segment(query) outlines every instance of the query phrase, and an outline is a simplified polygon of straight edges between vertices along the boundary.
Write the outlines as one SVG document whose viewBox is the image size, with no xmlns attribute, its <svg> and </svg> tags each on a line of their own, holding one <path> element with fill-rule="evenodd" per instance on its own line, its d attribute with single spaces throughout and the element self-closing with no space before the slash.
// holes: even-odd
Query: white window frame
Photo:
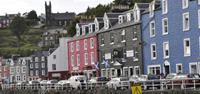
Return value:
<svg viewBox="0 0 200 94">
<path fill-rule="evenodd" d="M 183 66 L 180 62 L 179 64 L 176 64 L 176 73 L 183 73 Z M 178 67 L 179 66 L 181 66 L 181 72 L 179 72 Z"/>
<path fill-rule="evenodd" d="M 200 29 L 200 9 L 198 9 L 198 26 Z M 200 0 L 199 1 L 200 3 Z"/>
<path fill-rule="evenodd" d="M 190 38 L 185 38 L 183 41 L 184 46 L 183 44 L 184 48 L 184 55 L 185 57 L 190 56 L 191 56 L 191 45 Z M 189 41 L 189 48 L 186 48 L 186 41 Z M 186 50 L 190 50 L 189 51 L 187 54 Z"/>
<path fill-rule="evenodd" d="M 87 50 L 87 39 L 84 39 L 84 50 Z"/>
<path fill-rule="evenodd" d="M 126 36 L 126 30 L 122 30 L 121 35 L 122 36 L 125 38 L 120 42 L 126 42 L 126 38 L 125 40 Z"/>
<path fill-rule="evenodd" d="M 197 72 L 195 73 L 198 73 L 198 66 L 197 62 L 192 62 L 194 63 L 189 63 L 189 73 L 192 73 L 191 70 L 192 72 L 191 67 L 192 65 L 196 65 L 196 70 Z"/>
<path fill-rule="evenodd" d="M 35 63 L 35 68 L 39 68 L 39 64 L 37 63 Z"/>
<path fill-rule="evenodd" d="M 149 16 L 152 17 L 154 16 L 155 5 L 155 1 L 152 1 L 149 5 Z"/>
<path fill-rule="evenodd" d="M 190 28 L 190 19 L 189 12 L 185 12 L 187 13 L 183 13 L 183 31 L 188 31 Z M 185 20 L 187 16 L 188 18 L 188 27 L 186 27 L 186 21 Z"/>
<path fill-rule="evenodd" d="M 71 66 L 74 66 L 74 55 L 71 55 Z"/>
<path fill-rule="evenodd" d="M 42 63 L 42 68 L 45 68 L 45 63 Z"/>
<path fill-rule="evenodd" d="M 94 47 L 94 38 L 90 38 L 90 48 L 93 49 Z"/>
<path fill-rule="evenodd" d="M 127 17 L 127 22 L 131 21 L 131 13 L 127 13 L 126 15 Z"/>
<path fill-rule="evenodd" d="M 26 66 L 22 66 L 21 71 L 22 69 L 22 73 L 26 73 Z"/>
<path fill-rule="evenodd" d="M 84 64 L 87 65 L 88 65 L 88 53 L 84 53 Z"/>
<path fill-rule="evenodd" d="M 127 67 L 123 67 L 123 76 L 125 77 L 130 76 L 129 75 L 129 68 Z M 127 70 L 128 74 L 127 76 L 125 74 L 125 70 Z"/>
<path fill-rule="evenodd" d="M 167 14 L 168 12 L 168 0 L 162 0 L 162 12 L 163 14 Z"/>
<path fill-rule="evenodd" d="M 150 31 L 150 37 L 155 37 L 156 35 L 155 22 L 154 20 L 150 22 L 150 27 L 149 25 L 150 29 L 149 27 Z M 152 27 L 152 24 L 154 24 L 154 27 Z M 154 34 L 151 33 L 154 31 Z"/>
<path fill-rule="evenodd" d="M 80 54 L 77 54 L 77 66 L 80 66 Z"/>
<path fill-rule="evenodd" d="M 77 41 L 76 42 L 76 51 L 79 51 L 80 49 L 80 44 L 79 43 L 81 42 Z"/>
<path fill-rule="evenodd" d="M 165 59 L 168 58 L 169 58 L 170 54 L 170 48 L 169 50 L 170 46 L 169 48 L 169 42 L 167 41 L 168 42 L 163 42 L 163 55 Z M 166 52 L 168 49 L 168 55 L 167 57 Z M 167 47 L 167 45 L 168 45 L 168 46 Z"/>
<path fill-rule="evenodd" d="M 135 75 L 140 75 L 141 74 L 140 71 L 140 66 L 134 66 L 134 73 Z M 138 67 L 139 71 L 139 74 L 137 74 L 136 70 Z"/>
<path fill-rule="evenodd" d="M 70 43 L 71 47 L 70 45 L 71 49 L 71 52 L 74 52 L 74 42 L 72 42 Z"/>
<path fill-rule="evenodd" d="M 182 0 L 182 9 L 185 9 L 189 7 L 189 0 Z"/>
<path fill-rule="evenodd" d="M 147 66 L 148 70 L 147 68 L 148 72 L 146 73 L 150 74 L 150 68 L 155 67 L 153 68 L 158 67 L 160 68 L 160 73 L 158 74 L 162 73 L 161 66 L 159 65 L 151 65 Z"/>
<path fill-rule="evenodd" d="M 169 29 L 168 18 L 163 18 L 162 21 L 162 33 L 163 35 L 167 35 L 169 33 Z M 165 26 L 165 22 L 166 20 L 167 24 Z M 167 32 L 164 31 L 167 29 Z"/>
<path fill-rule="evenodd" d="M 157 59 L 157 53 L 156 48 L 157 48 L 155 43 L 151 44 L 151 49 L 150 47 L 151 51 L 151 60 L 153 60 Z M 153 46 L 155 46 L 155 51 L 153 51 Z M 155 53 L 155 57 L 153 57 L 153 53 Z"/>
<path fill-rule="evenodd" d="M 42 70 L 42 75 L 45 75 L 45 70 Z"/>
<path fill-rule="evenodd" d="M 94 52 L 91 52 L 90 54 L 91 64 L 94 64 L 95 62 L 94 58 L 95 58 Z"/>
<path fill-rule="evenodd" d="M 35 73 L 36 76 L 39 76 L 39 70 L 36 70 Z"/>
<path fill-rule="evenodd" d="M 34 72 L 33 74 L 33 70 L 30 70 L 30 76 L 33 76 Z"/>
</svg>

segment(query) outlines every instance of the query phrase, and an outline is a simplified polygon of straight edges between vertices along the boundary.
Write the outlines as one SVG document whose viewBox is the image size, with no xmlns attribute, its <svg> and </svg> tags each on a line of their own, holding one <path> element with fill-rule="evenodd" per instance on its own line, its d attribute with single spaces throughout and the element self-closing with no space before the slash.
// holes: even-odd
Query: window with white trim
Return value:
<svg viewBox="0 0 200 94">
<path fill-rule="evenodd" d="M 160 65 L 152 65 L 148 66 L 148 74 L 151 74 L 160 75 L 161 71 L 161 69 Z"/>
<path fill-rule="evenodd" d="M 198 11 L 198 26 L 200 29 L 200 8 Z M 200 0 L 199 0 L 199 1 L 200 1 Z"/>
<path fill-rule="evenodd" d="M 37 57 L 35 57 L 35 62 L 38 62 L 39 60 L 39 58 Z"/>
<path fill-rule="evenodd" d="M 42 68 L 45 68 L 45 63 L 42 63 Z"/>
<path fill-rule="evenodd" d="M 127 17 L 127 22 L 131 21 L 131 13 L 127 13 L 126 15 Z"/>
<path fill-rule="evenodd" d="M 182 64 L 176 64 L 176 73 L 183 73 L 183 71 Z"/>
<path fill-rule="evenodd" d="M 39 68 L 39 67 L 38 63 L 35 63 L 35 68 Z"/>
<path fill-rule="evenodd" d="M 164 18 L 163 20 L 162 18 L 162 31 L 163 35 L 169 34 L 168 33 L 168 18 Z"/>
<path fill-rule="evenodd" d="M 75 43 L 71 42 L 71 52 L 74 52 L 74 44 Z"/>
<path fill-rule="evenodd" d="M 155 1 L 152 1 L 149 5 L 149 16 L 152 17 L 154 16 L 155 5 Z"/>
<path fill-rule="evenodd" d="M 101 69 L 101 75 L 102 77 L 106 77 L 106 70 L 105 69 Z"/>
<path fill-rule="evenodd" d="M 109 21 L 107 17 L 105 17 L 103 18 L 104 22 L 104 29 L 108 29 L 109 27 Z"/>
<path fill-rule="evenodd" d="M 198 73 L 197 70 L 197 63 L 190 63 L 189 65 L 190 73 Z"/>
<path fill-rule="evenodd" d="M 118 18 L 118 24 L 124 23 L 123 22 L 123 15 L 119 15 Z"/>
<path fill-rule="evenodd" d="M 188 8 L 189 4 L 189 0 L 182 0 L 182 7 L 183 9 Z"/>
<path fill-rule="evenodd" d="M 164 42 L 163 45 L 163 52 L 164 58 L 169 58 L 169 42 Z"/>
<path fill-rule="evenodd" d="M 84 50 L 87 50 L 87 39 L 84 39 Z"/>
<path fill-rule="evenodd" d="M 150 24 L 150 37 L 155 37 L 155 21 L 151 21 Z"/>
<path fill-rule="evenodd" d="M 85 65 L 88 65 L 88 54 L 86 53 L 84 53 L 84 61 Z"/>
<path fill-rule="evenodd" d="M 80 54 L 77 54 L 77 65 L 80 66 Z"/>
<path fill-rule="evenodd" d="M 125 37 L 126 39 L 126 31 L 124 30 L 122 30 L 121 35 L 121 42 L 125 42 L 126 41 Z"/>
<path fill-rule="evenodd" d="M 80 49 L 79 41 L 76 41 L 76 51 L 79 51 Z"/>
<path fill-rule="evenodd" d="M 112 33 L 110 33 L 110 43 L 113 44 L 114 42 L 114 34 Z"/>
<path fill-rule="evenodd" d="M 136 75 L 140 75 L 140 67 L 138 66 L 134 66 L 134 74 Z"/>
<path fill-rule="evenodd" d="M 26 66 L 23 66 L 22 69 L 22 73 L 26 73 Z"/>
<path fill-rule="evenodd" d="M 20 73 L 20 67 L 18 66 L 15 68 L 17 69 L 17 73 Z"/>
<path fill-rule="evenodd" d="M 74 66 L 74 55 L 71 55 L 71 66 Z"/>
<path fill-rule="evenodd" d="M 101 34 L 101 45 L 104 45 L 104 36 L 105 35 Z"/>
<path fill-rule="evenodd" d="M 123 70 L 123 75 L 124 77 L 128 77 L 129 73 L 128 67 L 124 67 Z"/>
<path fill-rule="evenodd" d="M 189 12 L 186 13 L 183 13 L 183 31 L 188 31 L 190 27 Z"/>
<path fill-rule="evenodd" d="M 44 77 L 45 73 L 45 70 L 42 70 L 42 74 Z"/>
<path fill-rule="evenodd" d="M 191 55 L 190 42 L 190 38 L 186 38 L 185 40 L 184 38 L 184 56 L 190 56 Z"/>
<path fill-rule="evenodd" d="M 52 70 L 56 70 L 56 64 L 52 64 Z"/>
<path fill-rule="evenodd" d="M 33 76 L 33 70 L 30 70 L 30 76 Z"/>
<path fill-rule="evenodd" d="M 151 44 L 151 59 L 154 60 L 157 58 L 156 45 L 157 44 Z"/>
<path fill-rule="evenodd" d="M 37 76 L 39 75 L 39 71 L 37 69 L 35 72 L 36 77 Z"/>
<path fill-rule="evenodd" d="M 168 0 L 162 0 L 162 13 L 165 14 L 168 12 Z"/>
<path fill-rule="evenodd" d="M 91 58 L 90 56 L 91 62 L 91 64 L 94 64 L 94 52 L 91 52 L 90 54 Z"/>
<path fill-rule="evenodd" d="M 93 49 L 94 47 L 94 39 L 92 38 L 90 38 L 90 48 Z"/>
</svg>

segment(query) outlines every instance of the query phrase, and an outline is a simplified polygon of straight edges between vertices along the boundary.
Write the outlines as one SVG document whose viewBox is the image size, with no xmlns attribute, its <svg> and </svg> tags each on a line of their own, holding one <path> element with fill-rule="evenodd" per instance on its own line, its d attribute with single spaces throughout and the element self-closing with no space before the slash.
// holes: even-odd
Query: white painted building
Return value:
<svg viewBox="0 0 200 94">
<path fill-rule="evenodd" d="M 51 79 L 66 79 L 68 72 L 68 52 L 67 41 L 71 38 L 60 38 L 59 40 L 60 42 L 58 43 L 60 43 L 58 48 L 52 53 L 50 53 L 52 54 L 48 56 L 48 78 Z"/>
</svg>

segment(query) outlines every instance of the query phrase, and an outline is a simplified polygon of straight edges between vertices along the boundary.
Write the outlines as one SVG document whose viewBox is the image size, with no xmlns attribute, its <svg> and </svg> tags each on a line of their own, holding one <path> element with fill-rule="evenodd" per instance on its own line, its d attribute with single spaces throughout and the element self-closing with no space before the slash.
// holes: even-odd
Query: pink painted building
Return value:
<svg viewBox="0 0 200 94">
<path fill-rule="evenodd" d="M 98 76 L 99 72 L 98 71 L 98 59 L 97 44 L 97 40 L 95 27 L 95 23 L 90 23 L 88 24 L 77 24 L 76 27 L 76 35 L 69 41 L 68 42 L 68 65 L 69 71 L 72 75 L 83 74 L 87 75 L 89 77 L 94 77 Z"/>
</svg>

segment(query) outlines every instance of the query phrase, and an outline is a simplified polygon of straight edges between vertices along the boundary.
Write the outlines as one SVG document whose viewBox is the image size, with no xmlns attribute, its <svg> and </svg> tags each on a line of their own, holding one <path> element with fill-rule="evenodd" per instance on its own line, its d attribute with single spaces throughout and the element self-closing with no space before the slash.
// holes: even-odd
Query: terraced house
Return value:
<svg viewBox="0 0 200 94">
<path fill-rule="evenodd" d="M 142 18 L 142 39 L 145 45 L 143 47 L 144 69 L 144 73 L 147 74 L 157 74 L 166 73 L 164 74 L 173 73 L 200 73 L 200 37 L 200 0 L 155 0 L 149 4 L 149 9 L 143 13 Z"/>
<path fill-rule="evenodd" d="M 117 77 L 124 76 L 128 77 L 132 75 L 138 75 L 143 73 L 142 53 L 142 49 L 141 34 L 141 27 L 140 18 L 141 14 L 140 13 L 144 11 L 147 7 L 148 9 L 148 4 L 136 3 L 134 9 L 123 13 L 117 13 L 119 14 L 113 13 L 105 13 L 104 18 L 104 27 L 98 34 L 99 54 L 100 67 L 101 71 L 101 76 L 108 77 Z"/>
</svg>

